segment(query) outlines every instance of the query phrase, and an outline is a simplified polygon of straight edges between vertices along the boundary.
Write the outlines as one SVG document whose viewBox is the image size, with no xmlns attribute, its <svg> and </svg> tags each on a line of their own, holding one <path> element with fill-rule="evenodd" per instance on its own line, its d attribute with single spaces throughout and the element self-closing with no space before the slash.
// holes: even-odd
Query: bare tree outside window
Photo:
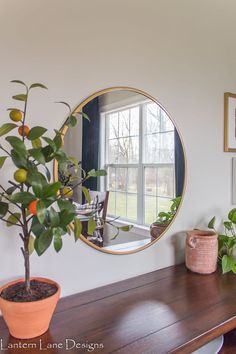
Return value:
<svg viewBox="0 0 236 354">
<path fill-rule="evenodd" d="M 164 111 L 155 103 L 151 101 L 146 101 L 131 107 L 120 108 L 115 111 L 105 114 L 106 135 L 105 164 L 108 170 L 107 187 L 110 191 L 110 197 L 108 211 L 111 216 L 121 216 L 124 220 L 129 220 L 138 224 L 149 224 L 155 220 L 156 215 L 161 211 L 166 211 L 169 207 L 171 198 L 175 197 L 174 154 L 174 127 L 172 122 Z"/>
</svg>

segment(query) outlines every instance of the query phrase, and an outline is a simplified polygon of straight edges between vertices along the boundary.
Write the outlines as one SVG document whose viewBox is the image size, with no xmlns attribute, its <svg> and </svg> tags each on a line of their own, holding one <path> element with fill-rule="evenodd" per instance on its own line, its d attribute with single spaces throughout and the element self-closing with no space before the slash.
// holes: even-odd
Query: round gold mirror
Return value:
<svg viewBox="0 0 236 354">
<path fill-rule="evenodd" d="M 64 141 L 64 150 L 71 158 L 67 165 L 61 168 L 55 160 L 54 165 L 54 178 L 62 183 L 62 187 L 76 209 L 78 225 L 81 231 L 81 239 L 91 246 L 101 251 L 114 254 L 124 254 L 139 251 L 149 246 L 160 238 L 175 219 L 182 200 L 185 183 L 185 155 L 181 139 L 178 130 L 166 111 L 153 97 L 139 90 L 127 87 L 116 87 L 103 90 L 92 95 L 82 102 L 73 112 L 73 117 L 77 117 L 77 123 L 75 127 L 68 123 L 68 118 L 61 130 Z"/>
</svg>

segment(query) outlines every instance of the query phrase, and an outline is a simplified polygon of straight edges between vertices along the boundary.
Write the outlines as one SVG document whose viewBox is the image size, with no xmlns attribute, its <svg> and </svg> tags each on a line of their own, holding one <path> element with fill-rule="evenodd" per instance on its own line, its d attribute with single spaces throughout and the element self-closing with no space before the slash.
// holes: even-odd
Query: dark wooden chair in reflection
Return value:
<svg viewBox="0 0 236 354">
<path fill-rule="evenodd" d="M 107 215 L 108 202 L 109 198 L 109 191 L 101 192 L 99 191 L 89 190 L 89 195 L 90 193 L 91 200 L 96 201 L 98 207 L 97 208 L 98 210 L 94 217 L 95 220 L 97 224 L 96 228 L 94 232 L 94 235 L 92 236 L 88 234 L 88 221 L 83 221 L 82 224 L 82 233 L 84 237 L 85 237 L 91 242 L 99 247 L 103 247 L 103 242 L 104 244 L 103 237 L 104 229 L 103 224 L 106 219 Z"/>
<path fill-rule="evenodd" d="M 97 196 L 98 198 L 98 202 L 100 206 L 100 210 L 99 211 L 101 214 L 101 218 L 104 220 L 106 220 L 108 204 L 109 196 L 109 191 L 102 192 L 98 191 L 89 190 L 89 193 L 92 200 L 95 200 Z"/>
</svg>

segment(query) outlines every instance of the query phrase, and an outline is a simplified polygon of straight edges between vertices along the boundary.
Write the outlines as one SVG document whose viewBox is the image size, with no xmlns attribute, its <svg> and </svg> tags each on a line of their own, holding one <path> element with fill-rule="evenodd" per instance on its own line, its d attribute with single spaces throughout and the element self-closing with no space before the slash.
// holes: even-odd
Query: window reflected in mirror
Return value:
<svg viewBox="0 0 236 354">
<path fill-rule="evenodd" d="M 83 239 L 90 244 L 98 249 L 114 253 L 128 253 L 144 248 L 159 238 L 173 220 L 181 202 L 181 198 L 184 188 L 185 166 L 184 154 L 181 140 L 172 120 L 161 106 L 147 95 L 132 89 L 120 89 L 106 90 L 79 106 L 74 113 L 78 120 L 77 126 L 73 127 L 63 126 L 62 130 L 64 134 L 64 149 L 68 155 L 74 156 L 65 173 L 59 170 L 55 174 L 63 185 L 74 188 L 79 180 L 83 180 L 84 174 L 92 170 L 106 170 L 106 176 L 91 177 L 74 189 L 71 200 L 77 211 L 77 216 L 81 223 Z M 75 114 L 83 112 L 85 118 Z M 87 190 L 88 197 L 83 192 L 83 188 Z M 93 223 L 94 229 L 90 229 Z"/>
</svg>

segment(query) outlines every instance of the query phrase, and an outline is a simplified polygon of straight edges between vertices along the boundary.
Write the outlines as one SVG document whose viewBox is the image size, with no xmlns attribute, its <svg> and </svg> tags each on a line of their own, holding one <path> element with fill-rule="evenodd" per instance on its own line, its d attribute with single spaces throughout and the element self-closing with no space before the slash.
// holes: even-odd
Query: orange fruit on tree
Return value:
<svg viewBox="0 0 236 354">
<path fill-rule="evenodd" d="M 18 122 L 22 120 L 22 112 L 19 110 L 13 109 L 15 110 L 11 110 L 9 114 L 11 120 L 15 122 Z"/>
<path fill-rule="evenodd" d="M 64 187 L 63 187 L 62 191 L 62 195 L 66 198 L 71 198 L 73 195 L 73 191 L 71 187 L 66 186 Z"/>
<path fill-rule="evenodd" d="M 27 137 L 30 131 L 30 129 L 27 125 L 23 125 L 19 127 L 18 130 L 19 135 L 24 136 L 26 136 Z"/>
<path fill-rule="evenodd" d="M 21 168 L 17 170 L 16 170 L 14 174 L 14 178 L 16 182 L 21 183 L 22 183 L 26 182 L 27 178 L 27 170 L 26 170 L 22 168 Z"/>
<path fill-rule="evenodd" d="M 38 200 L 36 200 L 32 201 L 28 206 L 27 209 L 29 210 L 30 214 L 35 215 L 37 214 L 37 206 Z"/>
</svg>

